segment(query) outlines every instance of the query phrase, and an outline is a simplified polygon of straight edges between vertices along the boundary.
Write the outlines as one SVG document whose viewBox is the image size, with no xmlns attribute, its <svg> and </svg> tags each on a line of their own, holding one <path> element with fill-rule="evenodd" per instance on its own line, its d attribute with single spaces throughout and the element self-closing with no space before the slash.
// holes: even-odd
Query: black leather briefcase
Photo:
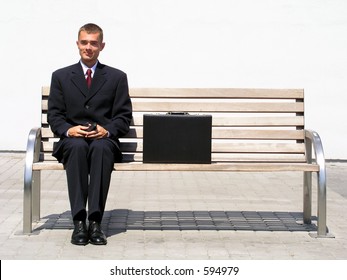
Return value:
<svg viewBox="0 0 347 280">
<path fill-rule="evenodd" d="M 144 114 L 143 155 L 143 163 L 202 163 L 206 164 L 211 163 L 211 141 L 212 119 L 212 115 L 192 115 L 185 113 L 170 113 L 166 114 Z"/>
</svg>

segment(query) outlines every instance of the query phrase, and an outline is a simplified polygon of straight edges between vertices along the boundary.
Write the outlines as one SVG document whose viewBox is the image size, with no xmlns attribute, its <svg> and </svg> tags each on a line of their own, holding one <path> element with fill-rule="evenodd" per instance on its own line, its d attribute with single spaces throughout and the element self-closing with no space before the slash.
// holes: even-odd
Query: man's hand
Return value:
<svg viewBox="0 0 347 280">
<path fill-rule="evenodd" d="M 106 129 L 99 125 L 97 125 L 95 130 L 88 132 L 87 133 L 86 138 L 94 139 L 98 139 L 105 138 L 108 136 L 108 131 Z"/>
<path fill-rule="evenodd" d="M 71 127 L 67 132 L 67 136 L 70 137 L 79 137 L 77 138 L 83 137 L 83 138 L 87 136 L 88 134 L 87 129 L 90 127 L 88 126 L 79 125 L 77 126 Z"/>
<path fill-rule="evenodd" d="M 89 126 L 78 125 L 70 128 L 67 133 L 68 133 L 68 137 L 88 138 L 93 139 L 99 139 L 104 138 L 108 136 L 108 131 L 101 126 L 99 125 L 97 125 L 96 130 L 91 131 L 89 132 L 87 131 L 89 127 Z"/>
</svg>

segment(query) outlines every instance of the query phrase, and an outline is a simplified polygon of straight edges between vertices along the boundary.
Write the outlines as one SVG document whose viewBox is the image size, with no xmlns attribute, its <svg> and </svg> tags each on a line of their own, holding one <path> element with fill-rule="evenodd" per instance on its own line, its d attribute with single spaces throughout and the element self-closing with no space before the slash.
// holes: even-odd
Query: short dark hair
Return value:
<svg viewBox="0 0 347 280">
<path fill-rule="evenodd" d="M 99 38 L 102 43 L 103 41 L 103 32 L 102 28 L 97 25 L 93 23 L 88 23 L 84 25 L 79 29 L 78 36 L 79 36 L 81 31 L 85 31 L 85 32 L 94 34 L 95 33 L 99 33 Z"/>
</svg>

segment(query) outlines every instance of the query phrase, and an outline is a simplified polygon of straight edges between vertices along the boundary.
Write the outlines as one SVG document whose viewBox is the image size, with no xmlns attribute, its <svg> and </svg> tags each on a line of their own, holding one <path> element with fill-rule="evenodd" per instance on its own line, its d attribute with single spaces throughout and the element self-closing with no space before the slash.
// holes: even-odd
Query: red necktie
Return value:
<svg viewBox="0 0 347 280">
<path fill-rule="evenodd" d="M 92 75 L 91 77 L 92 71 L 91 69 L 88 69 L 86 73 L 87 73 L 87 78 L 86 79 L 88 88 L 90 88 L 92 80 Z"/>
</svg>

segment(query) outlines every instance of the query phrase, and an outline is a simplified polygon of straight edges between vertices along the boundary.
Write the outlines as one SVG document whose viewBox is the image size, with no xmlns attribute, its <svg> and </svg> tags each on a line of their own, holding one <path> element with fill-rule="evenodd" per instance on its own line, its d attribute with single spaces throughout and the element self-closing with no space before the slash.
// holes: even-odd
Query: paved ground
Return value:
<svg viewBox="0 0 347 280">
<path fill-rule="evenodd" d="M 297 223 L 301 218 L 302 202 L 302 177 L 300 173 L 233 173 L 173 172 L 114 172 L 108 200 L 107 209 L 103 222 L 103 227 L 108 237 L 108 246 L 75 246 L 70 243 L 72 228 L 67 195 L 65 173 L 61 171 L 46 171 L 42 173 L 42 188 L 41 221 L 34 225 L 34 232 L 30 235 L 22 235 L 22 212 L 24 153 L 0 153 L 0 259 L 5 260 L 34 259 L 117 259 L 121 260 L 170 259 L 182 260 L 189 259 L 215 260 L 220 259 L 251 260 L 326 260 L 347 260 L 347 163 L 328 163 L 328 227 L 335 238 L 317 239 L 310 237 L 308 233 L 316 231 L 316 225 L 304 226 Z M 316 193 L 314 189 L 314 204 L 313 213 L 316 213 Z"/>
</svg>

